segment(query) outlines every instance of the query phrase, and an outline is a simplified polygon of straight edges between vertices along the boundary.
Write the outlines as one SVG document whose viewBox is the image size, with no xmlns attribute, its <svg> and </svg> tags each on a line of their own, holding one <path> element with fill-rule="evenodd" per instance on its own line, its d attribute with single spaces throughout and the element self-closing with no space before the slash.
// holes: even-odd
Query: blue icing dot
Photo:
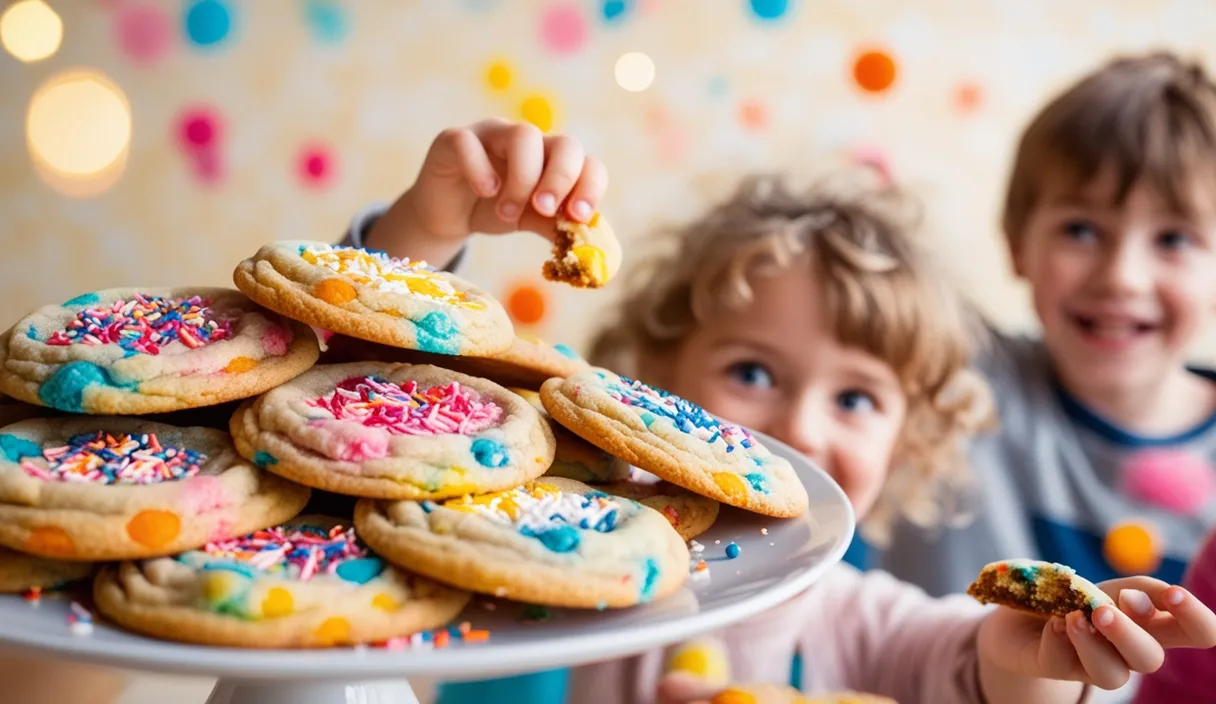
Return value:
<svg viewBox="0 0 1216 704">
<path fill-rule="evenodd" d="M 190 5 L 185 17 L 185 24 L 186 34 L 193 43 L 199 46 L 211 46 L 222 42 L 228 35 L 231 29 L 232 21 L 231 11 L 227 3 L 220 0 L 199 0 Z"/>
<path fill-rule="evenodd" d="M 545 547 L 554 552 L 561 553 L 571 552 L 577 549 L 581 541 L 578 530 L 568 525 L 563 525 L 536 533 L 526 527 L 520 531 L 525 535 L 538 539 Z"/>
<path fill-rule="evenodd" d="M 592 490 L 584 493 L 583 496 L 588 499 L 606 498 L 610 498 L 608 494 L 604 492 L 597 490 Z"/>
<path fill-rule="evenodd" d="M 495 440 L 487 438 L 478 438 L 472 442 L 471 449 L 476 460 L 483 466 L 493 468 L 500 468 L 506 466 L 510 463 L 510 458 L 506 448 L 502 444 Z"/>
<path fill-rule="evenodd" d="M 614 509 L 613 509 L 600 519 L 594 527 L 597 532 L 605 533 L 610 532 L 616 527 L 618 516 L 618 512 Z"/>
<path fill-rule="evenodd" d="M 259 467 L 264 468 L 269 465 L 273 465 L 278 463 L 278 460 L 274 456 L 267 452 L 258 450 L 255 454 L 253 461 Z"/>
<path fill-rule="evenodd" d="M 97 293 L 90 292 L 80 295 L 65 302 L 62 306 L 66 307 L 83 306 L 93 305 L 99 302 L 99 297 Z"/>
<path fill-rule="evenodd" d="M 565 357 L 576 360 L 581 359 L 579 355 L 570 347 L 567 345 L 559 343 L 559 344 L 554 345 L 554 349 L 559 353 Z"/>
<path fill-rule="evenodd" d="M 418 348 L 422 351 L 438 354 L 453 355 L 457 354 L 459 350 L 459 344 L 456 338 L 458 330 L 451 318 L 441 311 L 432 311 L 418 321 L 413 321 L 416 329 Z"/>
<path fill-rule="evenodd" d="M 653 424 L 657 417 L 648 412 L 644 412 L 640 414 L 640 418 L 646 426 L 648 428 Z"/>
<path fill-rule="evenodd" d="M 336 569 L 337 576 L 345 581 L 361 585 L 367 583 L 381 574 L 385 566 L 381 559 L 374 557 L 368 557 L 340 563 Z"/>
<path fill-rule="evenodd" d="M 632 9 L 633 0 L 605 0 L 602 4 L 602 15 L 605 21 L 609 23 L 622 20 L 627 13 Z"/>
<path fill-rule="evenodd" d="M 39 398 L 42 403 L 58 410 L 80 413 L 84 412 L 83 403 L 83 395 L 86 388 L 93 385 L 116 386 L 106 370 L 93 363 L 84 361 L 73 361 L 61 367 L 39 387 Z"/>
<path fill-rule="evenodd" d="M 348 34 L 350 25 L 347 10 L 332 0 L 308 0 L 304 8 L 306 20 L 316 38 L 322 41 L 332 43 L 340 42 Z"/>
<path fill-rule="evenodd" d="M 435 502 L 427 500 L 421 501 L 421 507 L 424 513 L 428 514 L 432 513 L 437 506 Z"/>
<path fill-rule="evenodd" d="M 203 571 L 227 571 L 236 573 L 253 580 L 258 576 L 258 572 L 256 568 L 249 564 L 228 560 L 222 561 L 210 562 L 202 565 L 200 569 Z"/>
<path fill-rule="evenodd" d="M 639 599 L 641 603 L 649 603 L 653 598 L 657 588 L 660 571 L 657 563 L 652 558 L 648 558 L 645 563 L 644 567 L 645 573 L 642 582 Z"/>
<path fill-rule="evenodd" d="M 757 18 L 764 20 L 775 20 L 780 18 L 787 12 L 789 4 L 788 0 L 750 0 L 750 6 L 752 11 Z"/>
<path fill-rule="evenodd" d="M 0 451 L 9 462 L 18 462 L 27 457 L 42 457 L 41 447 L 28 439 L 9 434 L 0 434 Z"/>
<path fill-rule="evenodd" d="M 307 250 L 307 245 L 299 245 L 298 248 L 298 255 L 302 256 Z"/>
<path fill-rule="evenodd" d="M 767 478 L 762 473 L 749 473 L 744 476 L 754 491 L 767 494 L 769 491 L 767 484 Z"/>
<path fill-rule="evenodd" d="M 31 324 L 28 328 L 26 334 L 29 339 L 34 341 L 38 341 L 37 331 L 34 325 Z"/>
</svg>

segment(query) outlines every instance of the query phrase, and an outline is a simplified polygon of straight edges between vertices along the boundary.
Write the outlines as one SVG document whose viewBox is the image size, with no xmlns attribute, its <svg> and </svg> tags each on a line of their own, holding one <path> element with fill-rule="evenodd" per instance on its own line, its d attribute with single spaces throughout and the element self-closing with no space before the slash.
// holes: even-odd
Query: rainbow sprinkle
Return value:
<svg viewBox="0 0 1216 704">
<path fill-rule="evenodd" d="M 476 392 L 455 382 L 422 390 L 414 380 L 407 382 L 404 387 L 378 376 L 348 378 L 339 383 L 329 395 L 308 402 L 310 406 L 325 410 L 338 420 L 352 420 L 368 427 L 379 427 L 397 435 L 477 434 L 498 424 L 504 415 L 502 409 L 492 402 L 480 400 Z"/>
<path fill-rule="evenodd" d="M 375 647 L 394 650 L 418 649 L 422 650 L 441 649 L 456 643 L 476 643 L 488 641 L 491 634 L 489 630 L 472 629 L 470 622 L 463 622 L 458 625 L 431 631 L 418 632 L 406 637 L 395 637 L 373 645 Z"/>
<path fill-rule="evenodd" d="M 206 455 L 193 450 L 162 445 L 155 434 L 120 435 L 115 436 L 102 431 L 71 436 L 67 445 L 44 449 L 42 455 L 49 465 L 45 469 L 27 460 L 20 465 L 29 475 L 48 481 L 109 484 L 152 484 L 191 477 L 198 473 L 207 459 Z"/>
<path fill-rule="evenodd" d="M 447 304 L 479 310 L 484 307 L 481 303 L 469 300 L 466 294 L 441 277 L 437 276 L 437 270 L 423 262 L 394 258 L 383 253 L 348 247 L 324 245 L 304 247 L 299 255 L 310 264 L 324 268 L 346 277 L 361 285 L 370 287 L 380 291 L 417 295 Z"/>
<path fill-rule="evenodd" d="M 54 332 L 46 341 L 47 345 L 64 346 L 75 344 L 99 345 L 116 344 L 128 352 L 155 355 L 175 341 L 179 341 L 187 347 L 193 349 L 231 337 L 232 316 L 218 316 L 203 298 L 196 296 L 188 298 L 168 298 L 136 294 L 134 299 L 116 301 L 108 307 L 88 308 L 78 313 L 64 330 Z"/>
<path fill-rule="evenodd" d="M 66 618 L 70 633 L 76 636 L 85 636 L 90 635 L 93 631 L 93 618 L 91 613 L 84 607 L 76 601 L 70 601 L 69 612 Z"/>
<path fill-rule="evenodd" d="M 258 570 L 296 578 L 300 581 L 307 581 L 319 574 L 337 574 L 342 564 L 369 557 L 368 551 L 357 542 L 354 527 L 336 526 L 328 530 L 313 526 L 302 526 L 290 529 L 279 526 L 255 532 L 240 538 L 208 543 L 201 549 L 209 556 L 233 561 L 250 566 Z"/>
<path fill-rule="evenodd" d="M 654 422 L 655 416 L 667 418 L 681 431 L 703 440 L 710 444 L 720 441 L 726 443 L 726 452 L 733 452 L 736 448 L 750 449 L 755 441 L 750 433 L 742 427 L 724 423 L 709 414 L 698 405 L 665 391 L 656 388 L 620 375 L 621 384 L 608 383 L 607 388 L 608 394 L 615 400 L 642 410 L 642 418 L 647 426 Z"/>
</svg>

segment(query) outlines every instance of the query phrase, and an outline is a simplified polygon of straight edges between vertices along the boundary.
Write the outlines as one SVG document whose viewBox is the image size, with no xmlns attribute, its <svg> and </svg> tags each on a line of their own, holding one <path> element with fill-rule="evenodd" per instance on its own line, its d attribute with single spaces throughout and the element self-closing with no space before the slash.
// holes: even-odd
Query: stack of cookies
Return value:
<svg viewBox="0 0 1216 704">
<path fill-rule="evenodd" d="M 779 518 L 805 512 L 808 498 L 791 467 L 747 433 L 672 395 L 586 364 L 568 349 L 517 338 L 503 307 L 487 293 L 451 274 L 374 252 L 313 242 L 276 242 L 239 264 L 233 277 L 239 289 L 108 289 L 37 310 L 0 337 L 0 391 L 14 400 L 0 405 L 0 591 L 24 591 L 92 577 L 96 607 L 117 625 L 157 638 L 238 647 L 299 648 L 380 642 L 443 626 L 457 616 L 475 592 L 540 605 L 603 609 L 633 606 L 672 593 L 688 578 L 688 540 L 713 525 L 720 502 Z"/>
</svg>

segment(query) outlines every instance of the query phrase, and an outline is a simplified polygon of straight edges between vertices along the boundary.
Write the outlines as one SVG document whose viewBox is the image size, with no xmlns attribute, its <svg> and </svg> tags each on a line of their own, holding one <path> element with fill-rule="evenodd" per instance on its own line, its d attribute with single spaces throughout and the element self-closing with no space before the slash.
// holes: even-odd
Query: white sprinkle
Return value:
<svg viewBox="0 0 1216 704">
<path fill-rule="evenodd" d="M 719 540 L 715 540 L 715 545 L 717 545 L 721 543 L 721 541 Z"/>
<path fill-rule="evenodd" d="M 72 635 L 81 637 L 90 636 L 93 632 L 93 624 L 87 621 L 79 620 L 69 624 L 69 630 Z"/>
<path fill-rule="evenodd" d="M 508 592 L 507 588 L 500 586 L 494 592 L 496 597 L 504 598 L 507 596 Z"/>
<path fill-rule="evenodd" d="M 769 532 L 767 528 L 761 528 L 761 534 L 764 535 L 768 535 L 768 531 Z"/>
</svg>

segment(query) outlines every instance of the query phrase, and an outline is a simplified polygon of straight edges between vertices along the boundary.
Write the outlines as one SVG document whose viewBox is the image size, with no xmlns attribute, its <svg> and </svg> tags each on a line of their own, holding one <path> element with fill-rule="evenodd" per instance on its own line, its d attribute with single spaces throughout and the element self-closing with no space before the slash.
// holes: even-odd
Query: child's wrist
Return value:
<svg viewBox="0 0 1216 704">
<path fill-rule="evenodd" d="M 406 191 L 369 229 L 362 242 L 366 248 L 382 251 L 394 257 L 426 262 L 438 268 L 443 268 L 454 259 L 463 247 L 465 238 L 445 238 L 428 231 L 422 224 L 414 204 L 412 191 Z"/>
</svg>

